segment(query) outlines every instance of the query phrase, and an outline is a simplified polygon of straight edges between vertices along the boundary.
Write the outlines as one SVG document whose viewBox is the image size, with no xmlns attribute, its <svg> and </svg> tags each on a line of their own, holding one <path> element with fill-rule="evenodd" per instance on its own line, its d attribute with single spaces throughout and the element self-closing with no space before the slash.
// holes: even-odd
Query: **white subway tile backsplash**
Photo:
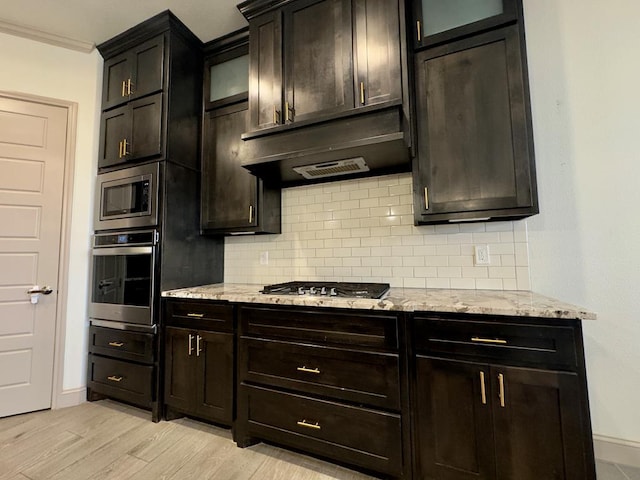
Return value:
<svg viewBox="0 0 640 480">
<path fill-rule="evenodd" d="M 414 227 L 412 184 L 411 174 L 400 174 L 284 189 L 282 193 L 282 235 L 234 236 L 225 238 L 225 282 L 263 284 L 296 280 L 356 281 L 389 282 L 393 287 L 529 290 L 530 286 L 526 221 L 448 224 Z M 491 264 L 487 266 L 474 266 L 474 246 L 489 245 Z M 260 265 L 260 252 L 269 252 L 269 264 Z"/>
</svg>

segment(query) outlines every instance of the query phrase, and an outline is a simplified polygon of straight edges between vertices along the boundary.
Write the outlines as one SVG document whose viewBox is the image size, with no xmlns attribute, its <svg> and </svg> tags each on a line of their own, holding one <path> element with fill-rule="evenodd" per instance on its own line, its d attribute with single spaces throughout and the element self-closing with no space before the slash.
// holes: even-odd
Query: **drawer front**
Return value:
<svg viewBox="0 0 640 480">
<path fill-rule="evenodd" d="M 301 392 L 322 395 L 332 398 L 396 410 L 400 410 L 399 379 L 399 360 L 397 354 L 364 352 L 308 345 L 301 345 L 278 341 L 244 338 L 241 343 L 240 379 L 247 381 L 296 390 Z"/>
<path fill-rule="evenodd" d="M 149 333 L 134 332 L 95 326 L 90 326 L 90 340 L 89 349 L 92 353 L 124 359 L 137 361 L 145 363 L 152 363 L 154 355 L 153 349 L 154 343 L 154 335 Z"/>
<path fill-rule="evenodd" d="M 136 364 L 95 355 L 89 354 L 89 388 L 100 393 L 144 406 L 150 406 L 152 399 L 152 379 L 154 367 Z"/>
<path fill-rule="evenodd" d="M 401 420 L 399 415 L 344 405 L 338 403 L 313 399 L 308 397 L 279 392 L 268 389 L 243 385 L 243 389 L 248 398 L 249 429 L 252 435 L 293 446 L 300 449 L 395 476 L 400 476 L 402 472 L 402 449 Z"/>
<path fill-rule="evenodd" d="M 578 363 L 574 337 L 574 329 L 569 326 L 552 326 L 480 321 L 415 317 L 414 322 L 414 336 L 415 345 L 417 353 L 440 354 L 479 357 L 486 359 L 507 360 L 547 364 L 558 366 L 576 367 Z"/>
<path fill-rule="evenodd" d="M 202 329 L 225 332 L 233 332 L 233 320 L 234 314 L 232 305 L 203 301 L 167 300 L 166 305 L 166 324 L 183 328 L 198 329 Z"/>
<path fill-rule="evenodd" d="M 311 343 L 320 343 L 328 345 L 370 348 L 397 351 L 398 347 L 397 317 L 393 315 L 382 315 L 354 314 L 323 309 L 307 310 L 245 307 L 240 309 L 241 335 L 263 338 L 278 339 Z"/>
</svg>

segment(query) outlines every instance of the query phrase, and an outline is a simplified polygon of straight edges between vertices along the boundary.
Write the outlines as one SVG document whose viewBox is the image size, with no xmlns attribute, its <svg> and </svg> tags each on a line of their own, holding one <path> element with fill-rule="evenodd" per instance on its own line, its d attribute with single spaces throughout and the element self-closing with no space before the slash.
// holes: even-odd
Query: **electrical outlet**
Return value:
<svg viewBox="0 0 640 480">
<path fill-rule="evenodd" d="M 489 249 L 488 245 L 476 245 L 474 248 L 474 257 L 475 265 L 490 265 L 490 260 Z"/>
<path fill-rule="evenodd" d="M 260 257 L 259 259 L 260 265 L 268 265 L 269 261 L 269 252 L 267 251 L 262 251 L 264 252 L 260 252 Z"/>
</svg>

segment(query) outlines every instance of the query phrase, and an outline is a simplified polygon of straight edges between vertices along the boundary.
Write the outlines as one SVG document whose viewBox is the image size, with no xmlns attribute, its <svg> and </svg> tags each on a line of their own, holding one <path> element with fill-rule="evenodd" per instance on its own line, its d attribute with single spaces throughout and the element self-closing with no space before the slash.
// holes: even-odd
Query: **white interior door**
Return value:
<svg viewBox="0 0 640 480">
<path fill-rule="evenodd" d="M 58 276 L 61 229 L 64 170 L 68 109 L 34 101 L 19 100 L 0 95 L 0 417 L 51 407 Z M 48 295 L 39 295 L 34 305 L 27 291 L 35 286 L 46 286 L 54 290 Z"/>
</svg>

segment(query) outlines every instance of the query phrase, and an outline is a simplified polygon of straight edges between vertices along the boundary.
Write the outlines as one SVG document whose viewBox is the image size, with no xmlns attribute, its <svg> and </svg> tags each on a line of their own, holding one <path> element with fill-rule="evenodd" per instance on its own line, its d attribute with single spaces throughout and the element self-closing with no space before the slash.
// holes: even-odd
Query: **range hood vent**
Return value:
<svg viewBox="0 0 640 480">
<path fill-rule="evenodd" d="M 362 157 L 355 158 L 347 159 L 337 161 L 299 167 L 295 167 L 292 169 L 307 179 L 316 179 L 335 176 L 364 172 L 368 172 L 369 168 Z"/>
</svg>

